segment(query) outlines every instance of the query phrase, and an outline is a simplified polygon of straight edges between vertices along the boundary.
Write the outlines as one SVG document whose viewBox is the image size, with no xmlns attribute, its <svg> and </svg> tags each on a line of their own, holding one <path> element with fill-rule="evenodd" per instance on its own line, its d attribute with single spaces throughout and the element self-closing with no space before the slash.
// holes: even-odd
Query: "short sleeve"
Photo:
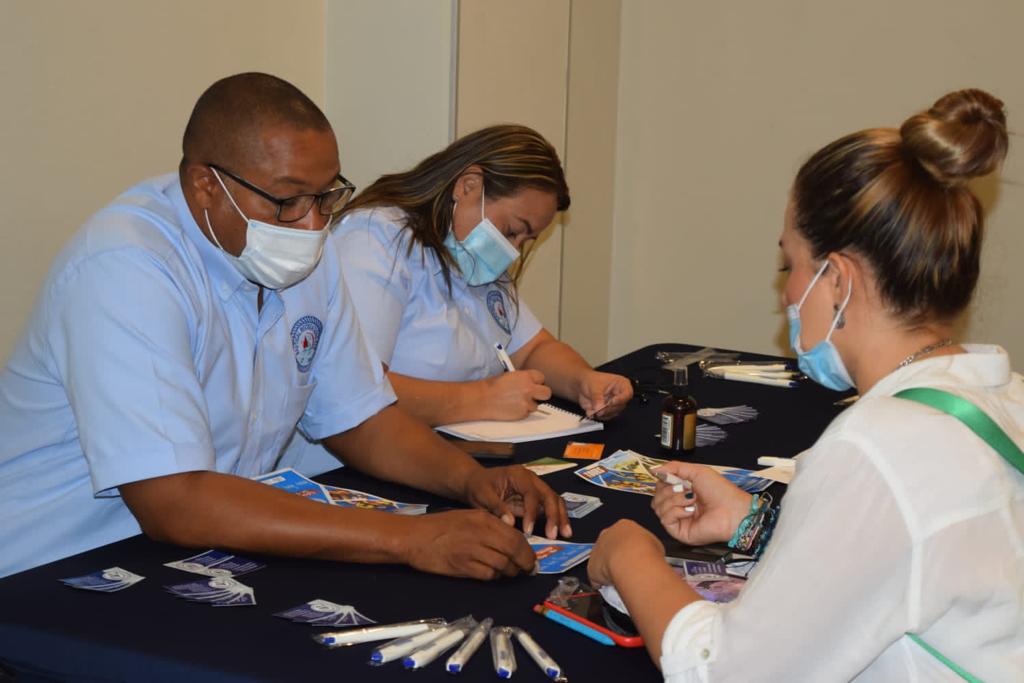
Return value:
<svg viewBox="0 0 1024 683">
<path fill-rule="evenodd" d="M 301 429 L 310 439 L 319 440 L 351 429 L 397 400 L 385 375 L 380 358 L 365 338 L 344 277 L 333 277 L 332 293 L 328 301 L 322 346 L 317 353 L 311 380 L 316 384 L 300 422 Z M 336 271 L 337 263 L 323 263 L 325 268 Z"/>
<path fill-rule="evenodd" d="M 520 299 L 518 302 L 518 310 L 514 325 L 508 350 L 512 354 L 522 347 L 537 335 L 543 328 L 543 326 L 525 302 Z"/>
<path fill-rule="evenodd" d="M 214 469 L 215 459 L 204 398 L 193 361 L 192 340 L 195 326 L 192 302 L 163 263 L 144 249 L 120 249 L 95 254 L 72 268 L 50 293 L 50 343 L 56 368 L 67 393 L 84 455 L 89 465 L 94 493 L 113 495 L 115 487 L 126 483 L 192 470 Z"/>
<path fill-rule="evenodd" d="M 334 242 L 340 262 L 341 272 L 367 341 L 374 352 L 384 362 L 390 366 L 402 323 L 403 315 L 410 299 L 411 287 L 411 276 L 405 262 L 408 242 L 402 239 L 402 229 L 386 220 L 378 210 L 356 213 L 346 218 L 334 236 Z"/>
</svg>

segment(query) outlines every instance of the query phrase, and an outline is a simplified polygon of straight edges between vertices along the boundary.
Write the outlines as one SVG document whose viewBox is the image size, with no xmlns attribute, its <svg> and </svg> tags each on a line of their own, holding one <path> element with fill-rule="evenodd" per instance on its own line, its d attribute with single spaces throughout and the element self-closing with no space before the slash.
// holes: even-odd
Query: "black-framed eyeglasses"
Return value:
<svg viewBox="0 0 1024 683">
<path fill-rule="evenodd" d="M 227 176 L 242 186 L 276 205 L 277 209 L 276 220 L 282 223 L 291 223 L 303 219 L 309 212 L 315 203 L 318 207 L 318 212 L 324 216 L 336 216 L 350 200 L 357 187 L 339 173 L 334 181 L 340 185 L 318 193 L 299 194 L 287 197 L 278 197 L 247 181 L 235 174 L 215 164 L 208 164 L 208 166 L 218 172 Z"/>
</svg>

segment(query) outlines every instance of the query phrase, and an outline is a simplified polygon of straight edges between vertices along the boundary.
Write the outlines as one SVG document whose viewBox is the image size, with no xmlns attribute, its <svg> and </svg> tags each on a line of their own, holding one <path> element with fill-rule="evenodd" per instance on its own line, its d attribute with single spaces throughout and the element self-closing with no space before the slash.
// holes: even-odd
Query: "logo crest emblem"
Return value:
<svg viewBox="0 0 1024 683">
<path fill-rule="evenodd" d="M 509 322 L 505 300 L 501 291 L 494 289 L 487 292 L 486 301 L 487 308 L 497 325 L 507 334 L 511 334 L 511 326 Z"/>
<path fill-rule="evenodd" d="M 291 330 L 291 339 L 298 369 L 302 373 L 308 372 L 312 364 L 322 332 L 323 326 L 320 320 L 314 316 L 306 315 L 295 322 Z"/>
</svg>

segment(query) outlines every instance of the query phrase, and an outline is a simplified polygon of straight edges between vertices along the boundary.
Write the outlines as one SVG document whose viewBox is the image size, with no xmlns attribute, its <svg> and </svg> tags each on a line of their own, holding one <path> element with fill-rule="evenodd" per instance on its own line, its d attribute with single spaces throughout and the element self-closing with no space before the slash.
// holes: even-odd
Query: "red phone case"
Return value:
<svg viewBox="0 0 1024 683">
<path fill-rule="evenodd" d="M 643 647 L 644 645 L 641 635 L 629 636 L 620 634 L 610 630 L 606 627 L 599 625 L 572 611 L 566 608 L 545 600 L 543 604 L 545 608 L 553 610 L 566 617 L 587 625 L 588 627 L 609 637 L 619 646 L 630 648 Z M 568 598 L 588 597 L 594 594 L 577 594 Z"/>
</svg>

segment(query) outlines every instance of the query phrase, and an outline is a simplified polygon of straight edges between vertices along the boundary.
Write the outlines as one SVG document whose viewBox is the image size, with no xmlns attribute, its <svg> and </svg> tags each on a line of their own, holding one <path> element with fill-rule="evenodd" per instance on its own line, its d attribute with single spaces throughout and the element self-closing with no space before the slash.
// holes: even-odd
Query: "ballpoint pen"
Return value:
<svg viewBox="0 0 1024 683">
<path fill-rule="evenodd" d="M 516 660 L 511 641 L 512 629 L 506 626 L 492 628 L 490 632 L 493 664 L 496 673 L 499 678 L 510 679 L 517 669 Z"/>
<path fill-rule="evenodd" d="M 314 640 L 324 645 L 331 647 L 343 646 L 407 636 L 442 627 L 445 623 L 442 619 L 432 618 L 392 624 L 379 624 L 330 632 L 321 633 L 314 636 Z"/>
<path fill-rule="evenodd" d="M 451 624 L 446 632 L 430 642 L 406 655 L 402 661 L 405 669 L 418 669 L 428 665 L 439 656 L 462 641 L 471 630 L 477 626 L 476 620 L 470 615 Z"/>
<path fill-rule="evenodd" d="M 370 665 L 379 665 L 404 658 L 405 656 L 430 644 L 447 634 L 453 629 L 453 625 L 449 624 L 445 626 L 409 636 L 396 639 L 388 642 L 373 650 L 370 655 Z"/>
<path fill-rule="evenodd" d="M 515 372 L 515 368 L 511 359 L 507 352 L 501 343 L 495 343 L 494 348 L 499 361 L 506 372 Z"/>
<path fill-rule="evenodd" d="M 794 388 L 798 386 L 798 382 L 792 379 L 766 377 L 757 375 L 750 373 L 745 373 L 726 372 L 712 375 L 722 379 L 752 383 L 789 388 Z"/>
<path fill-rule="evenodd" d="M 446 663 L 446 670 L 450 673 L 457 673 L 461 672 L 469 660 L 475 653 L 491 629 L 493 622 L 493 618 L 486 618 L 477 625 L 468 635 L 465 641 L 454 654 L 450 656 Z"/>
<path fill-rule="evenodd" d="M 563 676 L 561 668 L 526 631 L 520 628 L 512 628 L 513 632 L 517 639 L 528 654 L 543 672 L 550 678 L 556 681 L 562 681 L 566 680 Z"/>
<path fill-rule="evenodd" d="M 588 414 L 581 417 L 579 421 L 592 420 L 602 411 L 609 407 L 615 402 L 613 398 L 602 405 L 598 408 L 593 410 Z"/>
</svg>

